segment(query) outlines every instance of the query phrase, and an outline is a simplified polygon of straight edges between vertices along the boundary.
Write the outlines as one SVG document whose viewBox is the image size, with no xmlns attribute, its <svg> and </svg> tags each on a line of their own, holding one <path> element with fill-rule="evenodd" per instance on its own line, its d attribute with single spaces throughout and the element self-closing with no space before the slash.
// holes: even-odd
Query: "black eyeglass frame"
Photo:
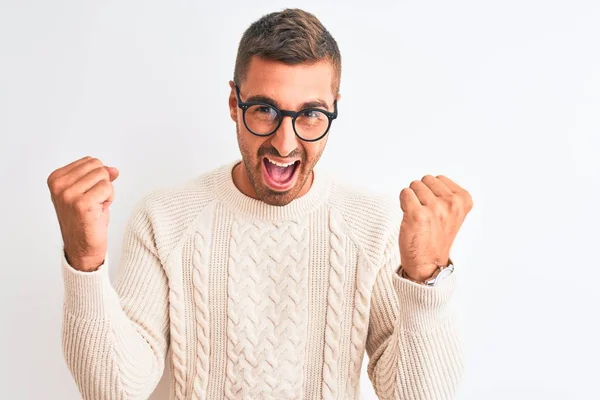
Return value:
<svg viewBox="0 0 600 400">
<path fill-rule="evenodd" d="M 243 121 L 248 131 L 257 136 L 263 137 L 270 136 L 278 130 L 282 123 L 285 116 L 288 116 L 292 118 L 292 123 L 293 129 L 297 137 L 306 142 L 315 142 L 321 140 L 329 131 L 333 120 L 337 118 L 338 114 L 337 105 L 337 98 L 334 102 L 334 112 L 330 112 L 316 107 L 307 108 L 299 111 L 281 110 L 271 104 L 258 101 L 245 102 L 241 101 L 239 88 L 237 84 L 234 84 L 236 90 L 236 94 L 238 107 L 243 110 Z M 255 106 L 260 105 L 268 107 L 274 110 L 278 116 L 278 124 L 270 133 L 264 134 L 259 134 L 251 130 L 246 122 L 246 112 L 251 106 Z M 296 129 L 295 123 L 298 116 L 303 113 L 309 112 L 310 111 L 317 111 L 323 113 L 328 119 L 328 126 L 324 133 L 320 137 L 313 139 L 306 139 L 299 135 Z"/>
</svg>

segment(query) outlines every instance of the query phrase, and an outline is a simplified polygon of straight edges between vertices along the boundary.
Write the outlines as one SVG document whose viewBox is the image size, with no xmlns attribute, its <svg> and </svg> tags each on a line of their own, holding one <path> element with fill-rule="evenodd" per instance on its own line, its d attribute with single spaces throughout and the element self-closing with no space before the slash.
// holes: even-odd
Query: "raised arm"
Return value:
<svg viewBox="0 0 600 400">
<path fill-rule="evenodd" d="M 114 198 L 113 181 L 120 175 L 116 168 L 106 166 L 96 158 L 84 157 L 52 172 L 48 178 L 48 184 L 63 238 L 62 271 L 64 280 L 63 347 L 65 360 L 84 399 L 147 399 L 162 376 L 168 341 L 168 288 L 166 276 L 156 247 L 154 230 L 146 202 L 140 202 L 127 223 L 118 280 L 114 288 L 109 279 L 107 248 L 107 236 L 110 206 Z"/>
<path fill-rule="evenodd" d="M 369 329 L 366 349 L 369 356 L 368 373 L 379 399 L 423 400 L 454 399 L 463 371 L 463 351 L 461 346 L 451 305 L 451 298 L 455 288 L 456 272 L 444 280 L 438 287 L 429 287 L 409 281 L 398 276 L 399 257 L 396 240 L 388 246 L 384 264 L 380 270 L 375 283 L 372 298 Z"/>
<path fill-rule="evenodd" d="M 154 244 L 152 226 L 144 210 L 140 208 L 131 216 L 126 229 L 120 266 L 116 284 L 112 286 L 108 275 L 109 258 L 94 272 L 83 272 L 72 268 L 63 255 L 62 266 L 65 291 L 64 295 L 63 346 L 65 360 L 84 399 L 148 399 L 162 376 L 168 345 L 168 283 Z"/>
<path fill-rule="evenodd" d="M 451 300 L 456 284 L 456 272 L 452 273 L 433 287 L 426 284 L 436 273 L 437 269 L 451 263 L 449 255 L 452 244 L 466 216 L 472 208 L 473 202 L 469 193 L 447 177 L 426 175 L 419 181 L 414 181 L 400 192 L 400 208 L 404 211 L 397 231 L 394 222 L 392 232 L 388 237 L 373 291 L 367 350 L 370 357 L 368 372 L 379 397 L 383 399 L 454 399 L 463 370 L 463 353 L 451 308 Z M 400 265 L 404 275 L 408 280 L 399 275 Z"/>
</svg>

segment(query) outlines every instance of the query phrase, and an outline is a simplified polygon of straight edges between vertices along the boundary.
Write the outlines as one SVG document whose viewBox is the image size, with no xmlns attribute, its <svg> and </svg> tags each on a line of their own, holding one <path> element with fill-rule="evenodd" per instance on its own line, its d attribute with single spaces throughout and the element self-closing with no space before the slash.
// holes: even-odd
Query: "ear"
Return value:
<svg viewBox="0 0 600 400">
<path fill-rule="evenodd" d="M 234 83 L 231 79 L 229 82 L 230 90 L 230 94 L 228 100 L 230 115 L 231 119 L 235 122 L 237 123 L 238 119 L 238 107 L 235 87 Z"/>
</svg>

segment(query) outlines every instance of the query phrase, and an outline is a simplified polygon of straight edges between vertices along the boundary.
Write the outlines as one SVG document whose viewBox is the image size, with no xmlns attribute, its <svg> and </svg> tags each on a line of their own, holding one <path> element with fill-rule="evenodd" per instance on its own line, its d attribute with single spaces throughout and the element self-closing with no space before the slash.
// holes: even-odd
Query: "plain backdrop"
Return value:
<svg viewBox="0 0 600 400">
<path fill-rule="evenodd" d="M 600 3 L 596 1 L 413 1 L 383 2 L 167 1 L 2 0 L 0 4 L 0 245 L 1 345 L 0 399 L 78 399 L 79 395 L 61 354 L 62 287 L 59 259 L 62 240 L 45 180 L 54 169 L 89 154 L 121 170 L 111 214 L 109 253 L 115 260 L 121 252 L 123 228 L 135 202 L 152 189 L 185 181 L 239 156 L 233 123 L 228 116 L 227 99 L 238 42 L 247 26 L 262 15 L 292 5 L 315 13 L 336 38 L 343 56 L 342 99 L 320 166 L 369 189 L 394 195 L 425 174 L 445 174 L 470 191 L 475 203 L 452 248 L 451 257 L 463 272 L 455 298 L 468 361 L 459 399 L 598 399 L 600 292 L 599 212 L 600 194 Z M 364 370 L 360 389 L 365 399 L 376 398 Z M 167 386 L 164 378 L 152 399 L 166 398 Z"/>
</svg>

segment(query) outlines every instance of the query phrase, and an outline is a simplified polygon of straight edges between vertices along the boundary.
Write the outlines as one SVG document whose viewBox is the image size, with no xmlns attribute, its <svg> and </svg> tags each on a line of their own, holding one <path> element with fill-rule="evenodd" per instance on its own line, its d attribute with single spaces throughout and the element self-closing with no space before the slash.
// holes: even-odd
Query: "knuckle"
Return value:
<svg viewBox="0 0 600 400">
<path fill-rule="evenodd" d="M 435 216 L 436 220 L 441 220 L 445 217 L 446 213 L 443 207 L 439 206 L 435 206 L 433 210 L 433 215 Z"/>
<path fill-rule="evenodd" d="M 413 189 L 416 187 L 420 184 L 421 184 L 421 181 L 417 180 L 413 180 L 410 184 L 409 187 Z"/>
<path fill-rule="evenodd" d="M 103 166 L 103 163 L 97 158 L 92 158 L 87 162 L 90 162 L 94 167 L 99 168 Z"/>
<path fill-rule="evenodd" d="M 99 182 L 100 187 L 105 190 L 111 191 L 113 190 L 113 186 L 111 182 L 107 180 L 101 180 L 103 181 Z"/>
<path fill-rule="evenodd" d="M 74 192 L 70 189 L 66 189 L 61 193 L 60 197 L 62 202 L 67 205 L 74 205 L 76 200 L 76 197 Z"/>
<path fill-rule="evenodd" d="M 111 179 L 108 172 L 104 166 L 100 166 L 102 167 L 98 167 L 93 170 L 92 169 L 91 175 L 96 179 L 101 182 L 102 181 Z"/>
<path fill-rule="evenodd" d="M 47 178 L 46 182 L 47 182 L 48 187 L 52 190 L 54 185 L 54 181 L 55 171 L 53 171 Z"/>
<path fill-rule="evenodd" d="M 109 181 L 110 179 L 110 175 L 107 169 L 103 166 L 104 167 L 101 167 L 99 172 L 101 177 L 103 181 Z"/>
<path fill-rule="evenodd" d="M 414 209 L 413 212 L 413 216 L 419 220 L 420 221 L 426 221 L 431 219 L 432 215 L 432 211 L 429 207 L 423 206 L 425 207 L 419 207 Z"/>
<path fill-rule="evenodd" d="M 421 223 L 425 223 L 429 221 L 429 214 L 422 209 L 420 209 L 413 212 L 413 219 L 417 222 Z"/>
<path fill-rule="evenodd" d="M 48 176 L 47 180 L 47 184 L 50 190 L 53 194 L 58 194 L 58 193 L 61 189 L 61 185 L 62 177 L 57 176 L 57 172 L 59 170 L 55 170 L 57 171 L 54 171 Z"/>
<path fill-rule="evenodd" d="M 444 193 L 438 196 L 437 196 L 441 204 L 446 206 L 450 204 L 453 200 L 452 199 L 455 195 L 452 193 Z"/>
<path fill-rule="evenodd" d="M 465 191 L 465 204 L 467 209 L 470 210 L 473 208 L 473 200 L 471 195 L 469 192 Z"/>
<path fill-rule="evenodd" d="M 463 201 L 461 197 L 459 196 L 454 195 L 454 196 L 449 197 L 448 204 L 449 202 L 449 207 L 452 212 L 455 212 L 463 209 Z"/>
<path fill-rule="evenodd" d="M 60 177 L 53 180 L 51 190 L 53 194 L 58 195 L 65 191 L 67 188 L 65 185 L 65 179 L 64 177 Z"/>
<path fill-rule="evenodd" d="M 102 197 L 104 201 L 104 199 L 109 198 L 113 195 L 114 189 L 112 183 L 107 180 L 103 180 L 99 182 L 98 182 L 96 186 L 97 191 L 96 192 L 98 197 Z"/>
<path fill-rule="evenodd" d="M 55 181 L 48 181 L 48 186 L 49 190 L 52 195 L 57 195 L 59 191 Z"/>
<path fill-rule="evenodd" d="M 81 213 L 84 213 L 90 210 L 90 206 L 89 203 L 85 197 L 80 197 L 74 201 L 74 208 Z"/>
</svg>

